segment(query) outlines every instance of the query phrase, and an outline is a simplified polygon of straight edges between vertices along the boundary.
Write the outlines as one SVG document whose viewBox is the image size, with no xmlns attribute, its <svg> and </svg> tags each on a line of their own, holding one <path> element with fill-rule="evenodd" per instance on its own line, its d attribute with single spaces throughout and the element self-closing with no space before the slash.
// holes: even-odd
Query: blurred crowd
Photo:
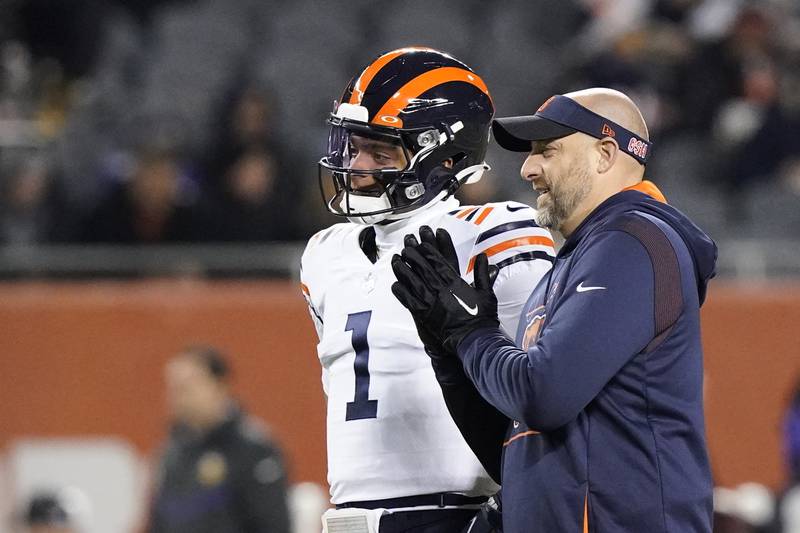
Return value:
<svg viewBox="0 0 800 533">
<path fill-rule="evenodd" d="M 351 76 L 381 52 L 401 45 L 424 44 L 444 49 L 465 60 L 489 83 L 499 114 L 529 113 L 550 94 L 588 86 L 609 86 L 631 93 L 645 113 L 657 148 L 648 172 L 671 199 L 716 237 L 768 234 L 796 238 L 800 223 L 800 4 L 792 0 L 561 0 L 481 2 L 359 0 L 348 2 L 225 0 L 3 0 L 0 39 L 0 244 L 79 243 L 255 242 L 300 240 L 333 221 L 320 203 L 315 164 L 326 146 L 326 113 Z M 482 202 L 511 195 L 530 203 L 533 194 L 516 179 L 519 163 L 493 148 L 489 156 L 495 172 L 480 185 L 462 191 L 464 202 Z"/>
</svg>

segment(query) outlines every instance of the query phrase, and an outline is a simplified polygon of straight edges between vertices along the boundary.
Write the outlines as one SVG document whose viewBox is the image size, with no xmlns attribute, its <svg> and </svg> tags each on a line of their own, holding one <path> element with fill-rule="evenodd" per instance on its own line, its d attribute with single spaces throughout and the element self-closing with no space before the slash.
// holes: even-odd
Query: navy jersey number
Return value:
<svg viewBox="0 0 800 533">
<path fill-rule="evenodd" d="M 369 400 L 369 390 L 370 378 L 368 366 L 369 356 L 369 348 L 367 340 L 367 332 L 371 316 L 371 310 L 348 315 L 345 331 L 352 331 L 352 343 L 355 353 L 354 369 L 355 375 L 355 388 L 354 401 L 346 403 L 346 421 L 363 419 L 376 418 L 378 400 Z"/>
</svg>

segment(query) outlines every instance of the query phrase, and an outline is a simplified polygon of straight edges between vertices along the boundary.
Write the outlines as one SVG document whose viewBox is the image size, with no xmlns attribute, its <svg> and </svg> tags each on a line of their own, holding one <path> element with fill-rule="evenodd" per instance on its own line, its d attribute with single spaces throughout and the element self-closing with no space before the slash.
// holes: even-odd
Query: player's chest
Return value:
<svg viewBox="0 0 800 533">
<path fill-rule="evenodd" d="M 326 265 L 326 271 L 321 283 L 321 306 L 325 314 L 339 314 L 345 311 L 350 311 L 367 307 L 375 308 L 380 307 L 396 308 L 395 303 L 399 306 L 391 292 L 391 286 L 396 280 L 390 265 L 390 256 L 382 256 L 375 264 L 371 263 L 368 259 L 356 257 L 349 260 L 333 260 Z"/>
<path fill-rule="evenodd" d="M 321 345 L 330 355 L 345 351 L 350 347 L 352 335 L 363 336 L 375 347 L 406 344 L 413 345 L 419 342 L 410 314 L 399 302 L 391 292 L 391 286 L 396 280 L 390 265 L 390 256 L 382 256 L 374 265 L 368 261 L 331 263 L 320 301 L 320 311 L 324 326 L 324 334 Z"/>
</svg>

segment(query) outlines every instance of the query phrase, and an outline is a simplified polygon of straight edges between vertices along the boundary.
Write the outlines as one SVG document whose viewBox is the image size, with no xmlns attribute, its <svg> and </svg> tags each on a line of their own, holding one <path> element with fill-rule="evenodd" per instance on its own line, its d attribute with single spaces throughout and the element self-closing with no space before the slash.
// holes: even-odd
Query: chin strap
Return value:
<svg viewBox="0 0 800 533">
<path fill-rule="evenodd" d="M 483 162 L 479 164 L 466 167 L 454 175 L 459 184 L 473 184 L 479 182 L 485 172 L 490 170 L 491 168 L 487 163 Z"/>
</svg>

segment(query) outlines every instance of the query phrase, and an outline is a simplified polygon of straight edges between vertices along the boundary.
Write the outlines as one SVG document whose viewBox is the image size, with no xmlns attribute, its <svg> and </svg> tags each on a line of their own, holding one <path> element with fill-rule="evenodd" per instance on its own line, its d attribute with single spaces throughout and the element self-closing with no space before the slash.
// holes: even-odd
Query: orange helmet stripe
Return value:
<svg viewBox="0 0 800 533">
<path fill-rule="evenodd" d="M 377 59 L 364 70 L 355 83 L 353 89 L 349 102 L 351 104 L 360 104 L 363 98 L 364 92 L 374 77 L 384 66 L 397 57 L 409 52 L 433 50 L 429 48 L 419 47 L 408 47 L 389 52 L 381 56 Z"/>
<path fill-rule="evenodd" d="M 458 81 L 468 83 L 476 87 L 486 94 L 491 99 L 488 89 L 482 79 L 472 72 L 458 67 L 442 67 L 422 74 L 413 79 L 400 88 L 382 107 L 370 121 L 373 123 L 398 127 L 403 124 L 397 117 L 411 99 L 416 98 L 432 88 L 445 83 Z"/>
</svg>

